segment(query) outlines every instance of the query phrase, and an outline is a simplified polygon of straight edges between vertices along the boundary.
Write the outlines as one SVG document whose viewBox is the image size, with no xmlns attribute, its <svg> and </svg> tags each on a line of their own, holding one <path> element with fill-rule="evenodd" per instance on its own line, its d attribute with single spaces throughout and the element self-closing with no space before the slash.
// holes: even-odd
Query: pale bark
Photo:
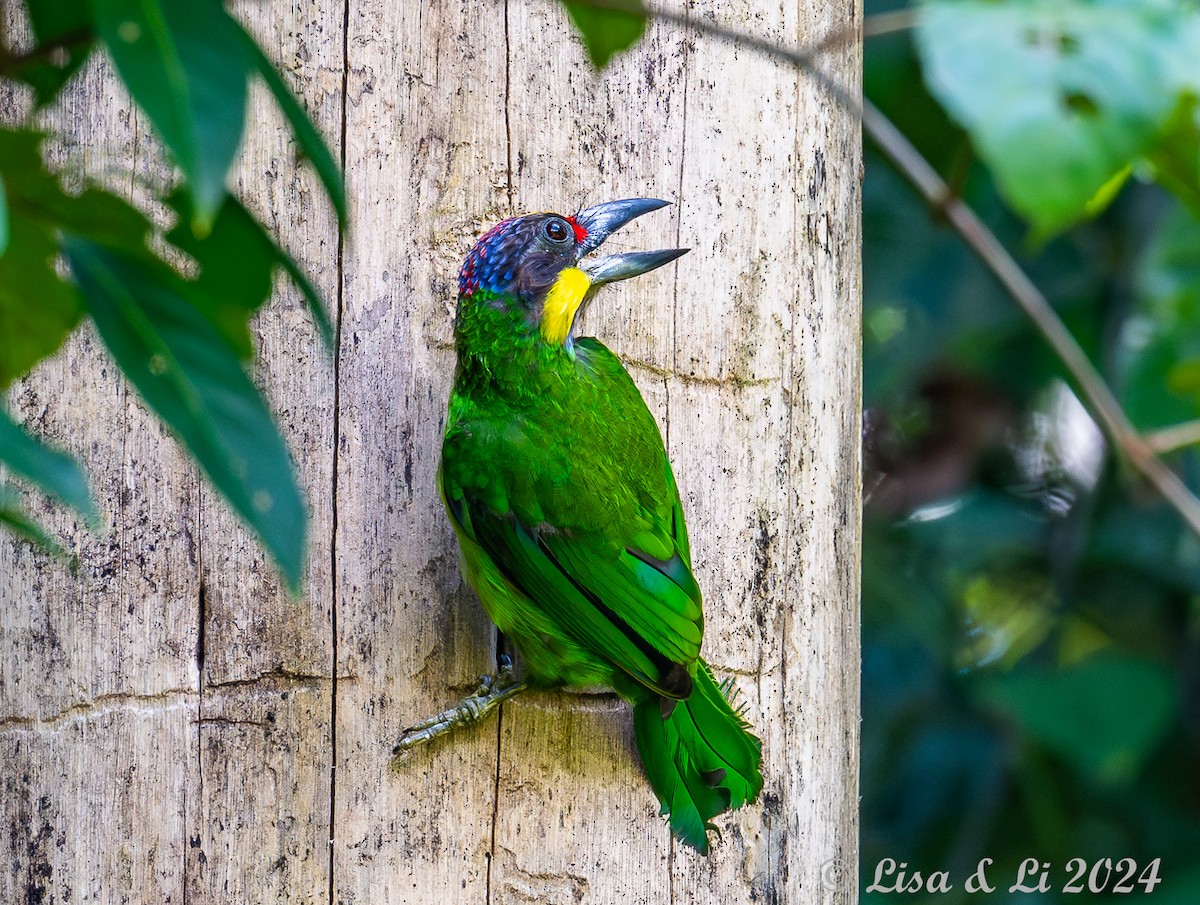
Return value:
<svg viewBox="0 0 1200 905">
<path fill-rule="evenodd" d="M 344 144 L 352 232 L 342 250 L 327 206 L 268 99 L 254 95 L 238 190 L 312 274 L 340 317 L 340 349 L 327 359 L 297 293 L 286 287 L 257 320 L 258 373 L 294 453 L 313 514 L 305 595 L 289 601 L 261 552 L 122 380 L 88 329 L 8 394 L 13 412 L 86 463 L 109 532 L 94 537 L 33 494 L 28 504 L 80 554 L 77 572 L 0 535 L 0 865 L 0 901 L 287 902 L 397 903 L 856 902 L 859 475 L 859 130 L 856 122 L 801 72 L 665 23 L 596 76 L 557 4 L 540 1 L 319 3 L 286 7 L 248 3 L 241 10 L 337 150 Z M 403 727 L 444 708 L 495 666 L 495 635 L 458 573 L 454 541 L 433 489 L 444 404 L 453 365 L 450 316 L 457 267 L 477 233 L 504 215 L 638 195 L 676 201 L 613 240 L 623 248 L 692 247 L 676 266 L 600 293 L 584 326 L 623 355 L 663 428 L 683 494 L 698 578 L 706 596 L 705 657 L 737 686 L 764 744 L 765 794 L 757 804 L 718 820 L 723 834 L 708 859 L 672 842 L 637 762 L 627 708 L 609 694 L 539 693 L 505 704 L 500 718 L 413 754 L 398 773 L 388 763 Z M 163 173 L 151 137 L 104 65 L 93 65 L 47 121 L 57 133 L 55 156 L 141 198 L 132 173 Z M 744 0 L 691 10 L 794 46 L 859 21 L 858 5 L 755 4 Z M 853 91 L 860 50 L 852 43 L 826 59 L 826 72 Z"/>
</svg>

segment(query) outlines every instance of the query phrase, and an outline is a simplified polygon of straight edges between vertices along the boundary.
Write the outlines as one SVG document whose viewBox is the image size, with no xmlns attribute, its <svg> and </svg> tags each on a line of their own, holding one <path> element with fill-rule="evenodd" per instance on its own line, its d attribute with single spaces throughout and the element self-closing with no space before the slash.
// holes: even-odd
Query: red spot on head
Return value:
<svg viewBox="0 0 1200 905">
<path fill-rule="evenodd" d="M 569 216 L 565 218 L 572 227 L 575 235 L 576 243 L 582 243 L 588 236 L 588 230 L 577 222 L 575 216 Z"/>
</svg>

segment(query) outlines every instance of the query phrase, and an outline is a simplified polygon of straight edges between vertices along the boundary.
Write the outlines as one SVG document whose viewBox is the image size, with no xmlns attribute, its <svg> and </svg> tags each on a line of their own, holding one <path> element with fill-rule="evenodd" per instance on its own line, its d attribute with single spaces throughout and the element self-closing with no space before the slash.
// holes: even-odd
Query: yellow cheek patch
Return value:
<svg viewBox="0 0 1200 905">
<path fill-rule="evenodd" d="M 564 268 L 546 296 L 540 324 L 541 332 L 547 342 L 555 344 L 565 344 L 570 332 L 577 312 L 591 286 L 591 278 L 579 268 Z"/>
</svg>

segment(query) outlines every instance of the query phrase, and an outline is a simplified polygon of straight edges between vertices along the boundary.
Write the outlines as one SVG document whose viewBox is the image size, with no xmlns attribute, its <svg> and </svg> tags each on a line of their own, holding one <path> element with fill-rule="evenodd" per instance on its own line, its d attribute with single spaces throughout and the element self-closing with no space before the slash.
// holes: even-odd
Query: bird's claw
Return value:
<svg viewBox="0 0 1200 905">
<path fill-rule="evenodd" d="M 501 684 L 510 684 L 515 681 L 515 673 L 511 657 L 505 653 L 501 653 L 498 658 L 498 664 L 497 679 L 501 681 Z"/>
<path fill-rule="evenodd" d="M 393 762 L 408 752 L 460 727 L 471 726 L 481 721 L 503 702 L 523 691 L 526 686 L 516 679 L 511 659 L 506 655 L 500 655 L 496 676 L 482 675 L 478 689 L 454 706 L 405 730 L 401 739 L 393 750 Z"/>
<path fill-rule="evenodd" d="M 471 698 L 464 699 L 462 705 L 476 697 L 486 697 L 494 687 L 504 688 L 512 684 L 515 680 L 515 675 L 511 657 L 507 654 L 500 654 L 498 658 L 498 668 L 495 675 L 484 674 L 479 677 L 477 689 Z"/>
</svg>

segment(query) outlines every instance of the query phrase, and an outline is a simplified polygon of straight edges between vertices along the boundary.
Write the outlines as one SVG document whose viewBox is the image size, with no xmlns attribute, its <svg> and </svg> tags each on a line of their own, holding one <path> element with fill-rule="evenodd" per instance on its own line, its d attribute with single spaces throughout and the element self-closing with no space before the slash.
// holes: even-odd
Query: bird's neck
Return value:
<svg viewBox="0 0 1200 905">
<path fill-rule="evenodd" d="M 526 321 L 517 307 L 500 304 L 463 304 L 461 299 L 455 324 L 457 362 L 455 385 L 457 391 L 494 393 L 515 404 L 530 403 L 555 394 L 576 376 L 575 352 L 565 344 L 548 342 L 536 325 Z"/>
</svg>

